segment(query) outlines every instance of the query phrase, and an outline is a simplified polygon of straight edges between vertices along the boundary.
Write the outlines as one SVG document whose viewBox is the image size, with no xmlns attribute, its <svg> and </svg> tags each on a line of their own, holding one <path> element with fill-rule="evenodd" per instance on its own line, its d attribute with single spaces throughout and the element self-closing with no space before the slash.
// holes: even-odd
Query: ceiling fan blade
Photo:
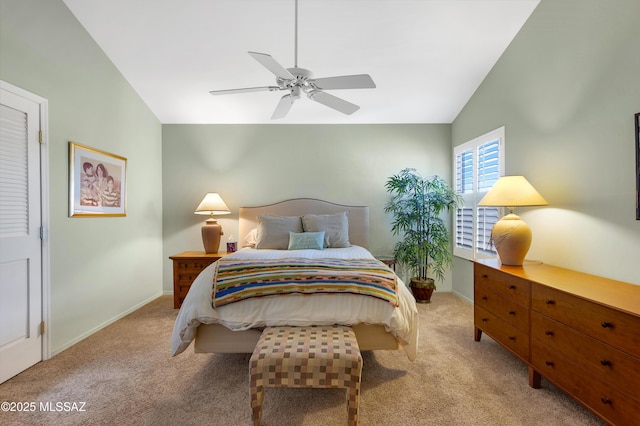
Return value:
<svg viewBox="0 0 640 426">
<path fill-rule="evenodd" d="M 287 80 L 295 80 L 295 77 L 286 69 L 282 66 L 271 56 L 267 54 L 249 51 L 248 54 L 250 55 L 270 71 L 278 77 Z"/>
<path fill-rule="evenodd" d="M 262 87 L 258 87 L 244 88 L 235 89 L 215 90 L 208 92 L 212 95 L 221 95 L 241 93 L 255 92 L 266 91 L 274 91 L 283 90 L 278 86 L 266 86 Z"/>
<path fill-rule="evenodd" d="M 308 95 L 309 99 L 313 100 L 338 111 L 348 115 L 352 114 L 357 111 L 360 107 L 356 105 L 346 101 L 342 99 L 321 91 L 311 91 Z"/>
<path fill-rule="evenodd" d="M 272 115 L 271 119 L 279 119 L 283 118 L 287 115 L 293 104 L 295 100 L 293 96 L 289 94 L 282 97 Z"/>
<path fill-rule="evenodd" d="M 367 74 L 361 74 L 359 75 L 353 75 L 332 77 L 313 79 L 312 82 L 318 89 L 325 90 L 348 89 L 358 89 L 377 88 L 371 77 Z"/>
</svg>

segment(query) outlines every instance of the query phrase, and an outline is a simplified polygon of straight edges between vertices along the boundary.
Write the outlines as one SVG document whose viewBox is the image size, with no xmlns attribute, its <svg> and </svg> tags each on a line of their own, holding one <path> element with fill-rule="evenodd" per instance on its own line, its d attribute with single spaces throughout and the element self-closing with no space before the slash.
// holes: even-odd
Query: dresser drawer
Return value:
<svg viewBox="0 0 640 426">
<path fill-rule="evenodd" d="M 510 325 L 485 309 L 476 305 L 474 308 L 474 318 L 475 326 L 487 334 L 499 343 L 506 347 L 523 360 L 528 361 L 529 357 L 529 338 L 526 332 L 523 332 Z"/>
<path fill-rule="evenodd" d="M 567 325 L 588 335 L 620 349 L 640 359 L 640 322 L 638 318 L 621 311 L 612 309 L 572 295 L 567 294 L 547 286 L 538 285 L 534 283 L 531 289 L 532 309 Z"/>
<path fill-rule="evenodd" d="M 480 285 L 475 288 L 475 303 L 503 320 L 507 323 L 528 334 L 529 328 L 529 309 L 517 303 L 510 299 L 505 298 L 495 293 L 484 286 Z"/>
<path fill-rule="evenodd" d="M 530 285 L 529 281 L 507 274 L 495 269 L 479 264 L 475 264 L 474 271 L 474 286 L 476 290 L 480 288 L 489 290 L 497 294 L 503 295 L 504 297 L 512 300 L 519 304 L 528 308 L 530 305 Z"/>
<path fill-rule="evenodd" d="M 640 401 L 631 397 L 602 381 L 576 365 L 536 339 L 532 339 L 531 363 L 535 369 L 559 387 L 573 396 L 608 422 L 618 425 L 635 425 L 640 424 Z"/>
<path fill-rule="evenodd" d="M 638 394 L 640 387 L 640 360 L 551 319 L 534 311 L 531 315 L 531 338 L 536 339 L 555 353 L 561 354 L 603 381 L 618 388 L 631 396 Z"/>
</svg>

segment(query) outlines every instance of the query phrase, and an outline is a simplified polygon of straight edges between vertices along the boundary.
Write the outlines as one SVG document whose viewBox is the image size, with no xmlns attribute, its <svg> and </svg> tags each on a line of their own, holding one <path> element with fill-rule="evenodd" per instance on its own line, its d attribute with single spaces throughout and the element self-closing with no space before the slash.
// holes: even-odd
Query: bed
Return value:
<svg viewBox="0 0 640 426">
<path fill-rule="evenodd" d="M 392 272 L 396 285 L 397 306 L 384 299 L 347 293 L 339 294 L 316 294 L 312 296 L 293 294 L 285 296 L 252 297 L 228 304 L 212 306 L 212 302 L 221 292 L 212 294 L 213 282 L 224 267 L 221 263 L 246 262 L 255 260 L 261 262 L 279 262 L 289 258 L 295 261 L 323 262 L 327 259 L 361 260 L 368 262 L 378 262 L 367 249 L 369 236 L 369 207 L 336 204 L 316 199 L 303 198 L 285 201 L 265 206 L 239 208 L 240 250 L 207 267 L 194 281 L 178 313 L 172 334 L 171 349 L 173 357 L 183 352 L 192 342 L 196 353 L 252 353 L 264 327 L 288 325 L 293 326 L 338 324 L 351 326 L 354 330 L 361 350 L 403 350 L 411 361 L 416 358 L 418 335 L 418 316 L 415 301 L 405 284 Z M 287 250 L 282 241 L 270 238 L 281 235 L 296 216 L 304 222 L 304 232 L 290 234 L 291 240 L 284 243 L 302 242 L 302 247 L 309 243 L 309 236 L 323 248 Z"/>
</svg>

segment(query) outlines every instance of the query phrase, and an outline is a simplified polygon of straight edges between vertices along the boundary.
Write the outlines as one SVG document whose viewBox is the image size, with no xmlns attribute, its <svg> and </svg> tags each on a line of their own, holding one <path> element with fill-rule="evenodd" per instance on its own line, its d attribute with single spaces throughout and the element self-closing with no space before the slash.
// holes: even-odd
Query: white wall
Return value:
<svg viewBox="0 0 640 426">
<path fill-rule="evenodd" d="M 391 255 L 395 241 L 390 231 L 390 218 L 383 211 L 389 196 L 384 187 L 387 178 L 407 167 L 416 168 L 426 176 L 437 174 L 449 181 L 451 169 L 450 125 L 269 125 L 163 125 L 163 183 L 164 243 L 164 291 L 172 291 L 171 263 L 167 256 L 187 250 L 203 250 L 200 229 L 204 217 L 192 214 L 206 192 L 218 192 L 232 211 L 231 215 L 217 217 L 225 232 L 222 244 L 231 233 L 238 239 L 238 207 L 260 205 L 297 197 L 319 198 L 338 203 L 370 206 L 370 249 L 375 256 Z M 451 280 L 449 276 L 446 281 L 438 285 L 439 291 L 451 291 Z"/>
<path fill-rule="evenodd" d="M 118 317 L 161 293 L 162 237 L 161 146 L 161 126 L 159 122 L 60 0 L 2 0 L 0 12 L 0 78 L 49 100 L 49 153 L 51 301 L 51 349 L 54 354 Z M 127 216 L 122 218 L 68 218 L 68 144 L 70 140 L 128 158 L 127 183 L 128 197 Z"/>
<path fill-rule="evenodd" d="M 635 145 L 633 116 L 640 111 L 639 0 L 543 0 L 453 124 L 452 139 L 455 146 L 502 125 L 506 125 L 506 174 L 523 174 L 550 203 L 549 207 L 517 210 L 533 231 L 533 242 L 528 258 L 567 268 L 629 282 L 640 285 L 640 222 L 635 219 Z M 458 258 L 454 265 L 454 289 L 469 298 L 473 296 L 471 263 Z"/>
</svg>

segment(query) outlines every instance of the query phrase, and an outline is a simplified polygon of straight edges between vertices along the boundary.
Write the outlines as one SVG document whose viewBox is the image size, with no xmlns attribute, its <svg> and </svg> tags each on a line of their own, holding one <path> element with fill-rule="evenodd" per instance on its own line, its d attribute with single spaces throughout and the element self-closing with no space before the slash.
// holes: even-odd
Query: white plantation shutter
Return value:
<svg viewBox="0 0 640 426">
<path fill-rule="evenodd" d="M 456 214 L 456 246 L 471 250 L 473 249 L 473 208 L 458 208 Z"/>
<path fill-rule="evenodd" d="M 28 175 L 27 114 L 4 105 L 0 105 L 0 236 L 10 236 L 27 235 L 29 228 Z"/>
<path fill-rule="evenodd" d="M 487 192 L 496 183 L 500 176 L 500 168 L 499 170 L 500 160 L 499 156 L 500 142 L 499 138 L 480 145 L 477 149 L 477 192 Z"/>
<path fill-rule="evenodd" d="M 495 248 L 492 243 L 491 238 L 491 232 L 493 227 L 500 217 L 500 209 L 496 207 L 477 207 L 477 224 L 476 229 L 477 233 L 476 240 L 476 248 L 477 252 L 489 255 L 495 255 Z"/>
<path fill-rule="evenodd" d="M 477 204 L 485 194 L 497 181 L 504 173 L 504 128 L 500 128 L 494 131 L 454 148 L 455 186 L 456 190 L 461 196 L 464 203 L 456 212 L 456 230 L 454 251 L 456 255 L 471 259 L 482 257 L 494 257 L 496 253 L 491 241 L 491 230 L 501 216 L 501 209 L 496 207 L 478 207 Z"/>
<path fill-rule="evenodd" d="M 461 194 L 464 194 L 473 192 L 473 154 L 471 150 L 465 151 L 456 157 L 456 191 Z"/>
</svg>

